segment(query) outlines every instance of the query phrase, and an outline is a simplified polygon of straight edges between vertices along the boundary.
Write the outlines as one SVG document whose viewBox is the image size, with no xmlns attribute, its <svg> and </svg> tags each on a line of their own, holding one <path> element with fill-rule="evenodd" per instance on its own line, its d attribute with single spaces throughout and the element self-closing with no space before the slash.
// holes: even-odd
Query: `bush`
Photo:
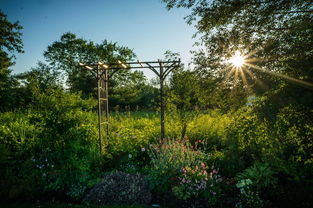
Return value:
<svg viewBox="0 0 313 208">
<path fill-rule="evenodd" d="M 40 181 L 37 180 L 40 175 L 39 171 L 34 168 L 34 164 L 31 158 L 33 154 L 33 149 L 37 138 L 41 130 L 36 125 L 31 122 L 31 113 L 29 112 L 21 113 L 23 112 L 8 112 L 0 114 L 0 167 L 1 165 L 0 172 L 1 177 L 0 182 L 0 198 L 9 200 L 13 198 L 26 197 L 31 198 L 39 192 L 40 188 Z"/>
<path fill-rule="evenodd" d="M 0 158 L 3 172 L 4 179 L 1 183 L 1 195 L 5 198 L 29 197 L 47 191 L 60 194 L 65 194 L 73 199 L 78 200 L 93 180 L 99 168 L 92 166 L 98 157 L 98 147 L 95 115 L 91 110 L 94 105 L 91 100 L 82 100 L 79 95 L 62 92 L 63 91 L 54 90 L 37 96 L 37 102 L 28 111 L 24 112 L 4 113 L 0 115 L 1 126 L 0 127 L 0 147 L 7 154 Z"/>
<path fill-rule="evenodd" d="M 236 179 L 236 181 L 246 180 L 247 179 L 251 180 L 253 186 L 259 191 L 262 189 L 275 187 L 277 183 L 277 179 L 274 175 L 276 174 L 270 167 L 267 163 L 255 163 L 254 165 L 246 169 L 242 172 L 237 174 Z"/>
<path fill-rule="evenodd" d="M 95 185 L 91 190 L 86 196 L 83 201 L 88 204 L 96 204 L 100 205 L 113 204 L 123 204 L 127 205 L 140 204 L 146 204 L 150 203 L 151 199 L 151 194 L 149 189 L 148 184 L 144 178 L 144 177 L 139 174 L 129 174 L 121 172 L 114 172 L 110 173 L 106 173 L 103 178 L 102 181 Z"/>
</svg>

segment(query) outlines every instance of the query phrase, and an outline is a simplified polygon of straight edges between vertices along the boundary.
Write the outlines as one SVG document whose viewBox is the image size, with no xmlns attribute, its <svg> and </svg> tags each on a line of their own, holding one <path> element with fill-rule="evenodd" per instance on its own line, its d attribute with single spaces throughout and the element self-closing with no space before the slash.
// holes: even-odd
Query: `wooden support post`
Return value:
<svg viewBox="0 0 313 208">
<path fill-rule="evenodd" d="M 161 62 L 159 60 L 160 70 L 160 74 L 159 78 L 160 80 L 160 97 L 161 107 L 160 105 L 161 109 L 161 116 L 160 120 L 161 124 L 161 139 L 164 139 L 165 137 L 165 117 L 164 119 L 165 111 L 164 94 L 164 72 L 163 67 Z"/>
<path fill-rule="evenodd" d="M 100 67 L 98 64 L 97 69 L 97 80 L 98 96 L 98 122 L 99 138 L 99 151 L 101 156 L 102 153 L 102 144 L 101 127 L 101 99 L 100 101 L 101 95 L 101 76 Z"/>
<path fill-rule="evenodd" d="M 108 97 L 109 99 L 108 94 L 108 69 L 104 69 L 105 71 L 104 78 L 105 84 L 104 82 L 105 92 L 105 108 L 106 124 L 106 142 L 108 142 L 109 134 L 109 102 Z"/>
</svg>

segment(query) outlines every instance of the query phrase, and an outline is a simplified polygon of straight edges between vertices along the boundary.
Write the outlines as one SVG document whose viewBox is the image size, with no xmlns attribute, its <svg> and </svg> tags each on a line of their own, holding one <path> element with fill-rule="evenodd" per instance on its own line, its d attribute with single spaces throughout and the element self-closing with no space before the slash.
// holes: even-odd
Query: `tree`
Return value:
<svg viewBox="0 0 313 208">
<path fill-rule="evenodd" d="M 115 62 L 118 60 L 127 61 L 134 57 L 134 53 L 126 47 L 119 46 L 115 43 L 109 42 L 105 40 L 99 44 L 95 44 L 94 42 L 85 40 L 81 38 L 77 38 L 75 34 L 70 33 L 66 33 L 61 36 L 60 40 L 56 41 L 52 44 L 48 46 L 47 50 L 44 52 L 44 56 L 47 62 L 56 70 L 63 73 L 67 78 L 67 83 L 71 91 L 82 91 L 85 96 L 89 96 L 95 93 L 96 84 L 94 76 L 87 70 L 85 70 L 78 66 L 78 62 L 87 63 L 96 63 L 99 61 L 111 62 Z M 118 73 L 126 75 L 130 72 L 123 71 Z"/>
<path fill-rule="evenodd" d="M 9 68 L 11 66 L 14 64 L 14 58 L 15 60 L 14 52 L 23 53 L 23 46 L 21 38 L 22 33 L 20 31 L 22 28 L 17 20 L 15 23 L 9 22 L 6 15 L 0 10 L 0 109 L 2 109 L 10 107 L 10 91 L 15 82 L 10 75 L 11 72 Z"/>
<path fill-rule="evenodd" d="M 252 94 L 261 95 L 267 94 L 264 106 L 269 106 L 269 102 L 275 102 L 275 109 L 269 110 L 273 113 L 285 105 L 303 105 L 310 110 L 313 102 L 312 88 L 313 78 L 313 6 L 309 0 L 281 0 L 277 1 L 249 0 L 216 0 L 212 1 L 206 0 L 163 0 L 169 9 L 175 7 L 184 7 L 189 8 L 193 11 L 187 18 L 187 23 L 195 23 L 201 37 L 200 42 L 201 50 L 194 52 L 194 62 L 197 70 L 201 76 L 209 78 L 220 79 L 221 84 L 216 86 L 217 89 L 246 89 L 247 96 Z M 231 73 L 231 66 L 227 60 L 234 55 L 237 50 L 248 57 L 245 57 L 249 63 L 243 67 L 243 70 L 235 70 Z"/>
<path fill-rule="evenodd" d="M 116 74 L 114 80 L 113 86 L 115 86 L 111 91 L 110 102 L 112 106 L 116 106 L 116 110 L 121 109 L 129 108 L 133 110 L 139 108 L 144 110 L 151 109 L 155 108 L 158 97 L 158 90 L 149 84 L 148 84 L 145 76 L 142 71 L 134 71 L 126 76 L 123 74 Z"/>
<path fill-rule="evenodd" d="M 61 80 L 60 79 L 59 74 L 46 64 L 42 62 L 38 62 L 37 66 L 34 68 L 32 68 L 28 71 L 15 75 L 14 78 L 17 83 L 14 88 L 14 92 L 10 95 L 19 99 L 12 100 L 13 107 L 17 108 L 26 107 L 30 104 L 36 103 L 38 98 L 39 94 L 43 94 L 50 90 L 59 89 L 63 89 Z"/>
<path fill-rule="evenodd" d="M 168 102 L 175 110 L 178 114 L 179 120 L 181 124 L 182 128 L 181 137 L 184 137 L 187 129 L 187 123 L 189 119 L 187 118 L 192 118 L 198 110 L 200 106 L 199 97 L 200 99 L 199 93 L 200 91 L 199 80 L 194 72 L 186 70 L 182 70 L 181 68 L 174 71 L 170 79 L 170 90 L 168 94 Z"/>
</svg>

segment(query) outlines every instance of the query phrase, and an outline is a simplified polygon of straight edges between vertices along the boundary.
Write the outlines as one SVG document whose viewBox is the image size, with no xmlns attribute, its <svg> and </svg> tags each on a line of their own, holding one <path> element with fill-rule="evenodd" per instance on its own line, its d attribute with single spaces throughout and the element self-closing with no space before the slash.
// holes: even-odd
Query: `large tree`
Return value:
<svg viewBox="0 0 313 208">
<path fill-rule="evenodd" d="M 216 89 L 226 88 L 231 89 L 241 88 L 246 89 L 247 95 L 254 93 L 259 94 L 267 93 L 268 102 L 275 102 L 275 107 L 283 106 L 287 104 L 303 105 L 310 108 L 313 101 L 312 90 L 313 76 L 313 6 L 311 0 L 279 0 L 275 1 L 267 0 L 163 0 L 168 8 L 179 7 L 191 8 L 192 12 L 186 18 L 189 23 L 194 23 L 199 32 L 201 49 L 195 52 L 194 61 L 198 72 L 204 77 L 213 77 L 221 80 Z M 246 56 L 247 64 L 240 70 L 232 70 L 228 61 L 237 51 Z"/>
<path fill-rule="evenodd" d="M 0 109 L 9 107 L 10 103 L 10 91 L 14 82 L 10 74 L 11 72 L 9 68 L 14 64 L 15 57 L 14 54 L 15 52 L 22 53 L 23 51 L 23 46 L 21 38 L 22 34 L 20 31 L 22 28 L 18 21 L 12 23 L 8 20 L 6 15 L 0 10 Z"/>
<path fill-rule="evenodd" d="M 61 36 L 60 40 L 56 41 L 52 44 L 48 46 L 47 50 L 44 52 L 44 56 L 49 64 L 56 70 L 64 74 L 68 85 L 72 91 L 82 91 L 84 95 L 89 95 L 93 93 L 96 86 L 95 77 L 87 70 L 82 69 L 78 64 L 81 62 L 84 63 L 97 63 L 98 61 L 111 62 L 115 62 L 118 60 L 127 61 L 133 58 L 134 54 L 132 50 L 126 47 L 120 46 L 116 43 L 109 42 L 105 40 L 101 43 L 97 44 L 91 41 L 88 41 L 82 38 L 77 38 L 75 34 L 71 33 L 66 33 Z M 122 74 L 127 74 L 130 72 L 123 71 Z"/>
</svg>

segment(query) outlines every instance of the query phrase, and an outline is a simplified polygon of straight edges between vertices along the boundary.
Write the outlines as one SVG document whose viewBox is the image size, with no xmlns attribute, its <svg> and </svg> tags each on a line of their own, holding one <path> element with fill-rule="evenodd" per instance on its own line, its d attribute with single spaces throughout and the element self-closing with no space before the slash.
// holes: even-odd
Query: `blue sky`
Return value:
<svg viewBox="0 0 313 208">
<path fill-rule="evenodd" d="M 169 50 L 180 53 L 183 62 L 186 63 L 191 59 L 190 51 L 195 40 L 191 37 L 196 31 L 194 27 L 186 24 L 183 18 L 190 12 L 182 9 L 167 10 L 161 0 L 0 0 L 0 7 L 5 14 L 7 14 L 9 21 L 13 22 L 19 20 L 24 29 L 22 29 L 25 54 L 17 54 L 16 64 L 12 68 L 14 73 L 19 73 L 28 70 L 32 67 L 36 66 L 36 62 L 44 60 L 42 55 L 47 46 L 60 38 L 63 33 L 68 32 L 74 33 L 79 37 L 99 43 L 105 39 L 133 49 L 137 56 L 142 60 L 150 61 L 162 58 L 165 51 Z M 153 73 L 146 73 L 150 77 Z"/>
</svg>

